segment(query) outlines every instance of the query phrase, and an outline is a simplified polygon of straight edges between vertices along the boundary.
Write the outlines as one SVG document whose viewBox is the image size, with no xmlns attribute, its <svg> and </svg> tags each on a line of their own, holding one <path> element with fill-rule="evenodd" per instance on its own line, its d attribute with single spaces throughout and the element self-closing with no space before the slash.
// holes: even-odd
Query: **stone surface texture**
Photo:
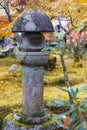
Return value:
<svg viewBox="0 0 87 130">
<path fill-rule="evenodd" d="M 52 120 L 52 119 L 51 117 L 49 121 L 48 119 L 48 121 L 41 124 L 29 124 L 19 123 L 12 118 L 13 114 L 12 116 L 11 114 L 7 116 L 4 120 L 4 125 L 3 129 L 6 130 L 58 130 L 59 126 L 57 124 L 57 120 Z M 10 115 L 10 120 L 9 118 Z"/>
<path fill-rule="evenodd" d="M 43 92 L 43 67 L 46 63 L 47 64 L 49 57 L 49 52 L 44 51 L 42 52 L 28 52 L 18 51 L 18 49 L 16 49 L 16 56 L 18 60 L 22 65 L 22 85 L 23 89 L 21 90 L 23 90 L 22 99 L 22 109 L 23 114 L 29 117 L 34 116 L 43 116 L 44 114 L 44 109 Z"/>
<path fill-rule="evenodd" d="M 24 64 L 30 66 L 42 66 L 46 65 L 49 59 L 50 52 L 49 51 L 45 51 L 41 52 L 42 51 L 38 52 L 27 52 L 19 51 L 16 47 L 15 51 L 15 55 L 19 63 Z"/>
<path fill-rule="evenodd" d="M 22 72 L 23 90 L 22 107 L 23 113 L 24 115 L 33 116 L 39 116 L 44 114 L 44 110 L 43 95 L 43 67 L 34 67 L 22 66 Z"/>
<path fill-rule="evenodd" d="M 17 19 L 12 29 L 13 32 L 53 32 L 54 30 L 51 22 L 48 16 L 41 11 L 27 11 L 29 12 L 25 12 L 20 15 Z"/>
</svg>

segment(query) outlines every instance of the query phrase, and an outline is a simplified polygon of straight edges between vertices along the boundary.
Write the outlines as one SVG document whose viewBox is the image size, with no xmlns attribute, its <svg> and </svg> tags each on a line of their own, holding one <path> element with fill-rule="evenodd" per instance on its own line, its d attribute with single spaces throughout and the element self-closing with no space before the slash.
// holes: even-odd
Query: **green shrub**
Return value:
<svg viewBox="0 0 87 130">
<path fill-rule="evenodd" d="M 65 107 L 63 106 L 69 107 L 69 110 L 66 112 L 62 114 L 60 114 L 54 118 L 62 119 L 61 118 L 66 120 L 69 115 L 70 119 L 70 123 L 68 125 L 67 123 L 66 129 L 69 130 L 85 130 L 84 124 L 84 120 L 85 120 L 83 116 L 83 115 L 87 110 L 87 97 L 82 100 L 83 101 L 78 101 L 77 95 L 78 93 L 84 91 L 82 90 L 87 90 L 87 85 L 83 86 L 82 88 L 78 89 L 79 88 L 73 89 L 74 88 L 69 88 L 68 91 L 61 88 L 62 87 L 57 87 L 60 89 L 64 91 L 69 93 L 72 98 L 73 102 L 60 100 L 59 99 L 55 99 L 54 101 L 48 103 L 47 105 L 53 107 L 51 106 L 60 107 Z M 61 125 L 64 126 L 64 124 Z"/>
</svg>

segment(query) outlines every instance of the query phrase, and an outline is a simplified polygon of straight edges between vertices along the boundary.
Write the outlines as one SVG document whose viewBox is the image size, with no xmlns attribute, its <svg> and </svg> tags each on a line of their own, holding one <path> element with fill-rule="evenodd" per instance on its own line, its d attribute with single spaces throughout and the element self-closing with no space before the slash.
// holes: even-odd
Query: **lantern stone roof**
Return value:
<svg viewBox="0 0 87 130">
<path fill-rule="evenodd" d="M 53 26 L 48 16 L 41 11 L 37 10 L 39 11 L 30 11 L 22 13 L 17 19 L 13 26 L 12 31 L 15 32 L 54 32 Z"/>
</svg>

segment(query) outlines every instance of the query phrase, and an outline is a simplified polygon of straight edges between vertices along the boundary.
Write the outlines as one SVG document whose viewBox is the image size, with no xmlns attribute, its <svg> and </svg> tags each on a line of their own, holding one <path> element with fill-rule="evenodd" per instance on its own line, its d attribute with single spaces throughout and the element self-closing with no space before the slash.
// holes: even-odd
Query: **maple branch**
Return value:
<svg viewBox="0 0 87 130">
<path fill-rule="evenodd" d="M 68 14 L 69 13 L 71 24 L 74 28 L 78 28 L 75 26 L 74 27 L 72 16 L 69 10 L 67 9 Z"/>
<path fill-rule="evenodd" d="M 69 82 L 68 75 L 66 69 L 64 58 L 65 48 L 66 47 L 62 48 L 62 54 L 60 54 L 60 57 L 63 71 L 64 75 L 65 83 L 67 87 L 68 90 L 70 90 L 68 89 L 72 87 L 71 86 Z M 73 100 L 69 92 L 68 92 L 69 96 L 70 103 L 73 103 Z"/>
<path fill-rule="evenodd" d="M 4 5 L 3 0 L 0 2 L 0 5 L 3 9 L 4 7 Z"/>
<path fill-rule="evenodd" d="M 11 17 L 9 8 L 8 3 L 6 0 L 3 1 L 3 0 L 0 2 L 0 5 L 5 11 L 8 17 L 9 22 L 12 22 L 12 18 Z"/>
</svg>

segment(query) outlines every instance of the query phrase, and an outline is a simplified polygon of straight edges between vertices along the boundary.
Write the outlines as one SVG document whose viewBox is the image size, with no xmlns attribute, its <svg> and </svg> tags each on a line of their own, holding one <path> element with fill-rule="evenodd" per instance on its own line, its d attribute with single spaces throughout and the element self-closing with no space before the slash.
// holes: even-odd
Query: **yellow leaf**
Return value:
<svg viewBox="0 0 87 130">
<path fill-rule="evenodd" d="M 79 0 L 80 3 L 87 3 L 87 0 Z"/>
</svg>

